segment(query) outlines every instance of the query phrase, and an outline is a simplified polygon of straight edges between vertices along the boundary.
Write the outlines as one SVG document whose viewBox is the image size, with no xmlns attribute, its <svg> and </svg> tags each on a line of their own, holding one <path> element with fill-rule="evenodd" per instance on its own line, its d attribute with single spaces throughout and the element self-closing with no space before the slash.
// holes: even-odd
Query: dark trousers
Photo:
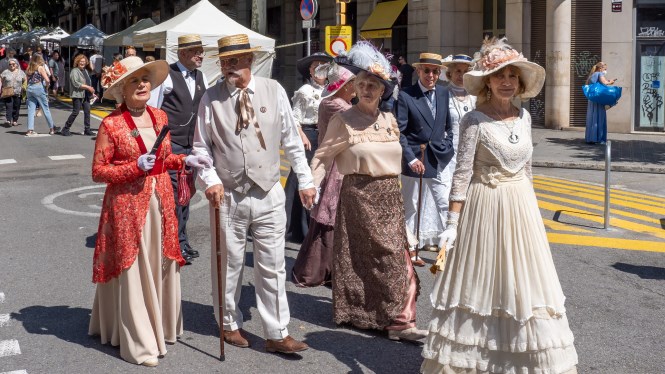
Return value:
<svg viewBox="0 0 665 374">
<path fill-rule="evenodd" d="M 21 102 L 21 98 L 20 94 L 15 96 L 10 96 L 3 99 L 5 104 L 6 114 L 6 122 L 14 122 L 18 121 L 20 109 Z"/>
<path fill-rule="evenodd" d="M 100 79 L 99 75 L 93 74 L 91 75 L 90 76 L 91 82 L 91 86 L 92 86 L 101 98 L 102 94 L 102 92 L 100 83 L 99 85 Z"/>
<path fill-rule="evenodd" d="M 175 211 L 178 222 L 178 235 L 181 251 L 183 251 L 189 244 L 186 228 L 186 225 L 189 218 L 189 204 L 184 206 L 178 205 L 178 200 L 177 171 L 173 170 L 169 170 L 168 172 L 170 176 L 174 193 L 175 204 Z M 190 155 L 192 152 L 192 147 L 184 147 L 176 143 L 171 142 L 172 154 L 181 154 Z"/>
<path fill-rule="evenodd" d="M 90 112 L 89 93 L 86 93 L 84 98 L 72 98 L 73 106 L 72 111 L 67 120 L 65 124 L 65 129 L 70 129 L 74 121 L 77 117 L 82 106 L 84 114 L 84 129 L 89 131 L 90 127 Z"/>
<path fill-rule="evenodd" d="M 288 240 L 298 243 L 302 242 L 307 234 L 309 221 L 309 212 L 303 206 L 299 195 L 297 175 L 291 170 L 287 178 L 285 189 L 285 194 L 286 198 L 285 205 L 287 218 L 286 231 Z M 303 131 L 311 143 L 312 149 L 305 151 L 308 164 L 310 164 L 315 152 L 318 147 L 318 129 L 311 127 L 302 127 Z"/>
</svg>

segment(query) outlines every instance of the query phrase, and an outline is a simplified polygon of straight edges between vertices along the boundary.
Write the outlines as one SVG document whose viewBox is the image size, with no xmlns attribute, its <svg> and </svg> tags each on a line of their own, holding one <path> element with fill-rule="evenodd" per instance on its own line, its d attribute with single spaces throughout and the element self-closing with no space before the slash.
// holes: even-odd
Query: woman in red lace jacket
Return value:
<svg viewBox="0 0 665 374">
<path fill-rule="evenodd" d="M 93 281 L 97 286 L 89 329 L 89 335 L 100 335 L 103 344 L 110 342 L 114 346 L 120 346 L 120 356 L 126 361 L 147 366 L 157 366 L 159 357 L 167 353 L 165 342 L 174 343 L 183 330 L 180 291 L 180 266 L 184 264 L 178 241 L 173 192 L 167 170 L 179 169 L 185 164 L 195 167 L 211 166 L 212 161 L 198 156 L 172 155 L 168 134 L 153 156 L 149 153 L 160 131 L 168 122 L 166 114 L 160 110 L 146 105 L 152 88 L 162 83 L 168 74 L 168 65 L 164 60 L 144 64 L 139 57 L 125 58 L 106 71 L 103 80 L 106 90 L 104 96 L 123 104 L 102 121 L 97 135 L 92 170 L 93 181 L 107 184 L 100 220 L 93 262 Z"/>
</svg>

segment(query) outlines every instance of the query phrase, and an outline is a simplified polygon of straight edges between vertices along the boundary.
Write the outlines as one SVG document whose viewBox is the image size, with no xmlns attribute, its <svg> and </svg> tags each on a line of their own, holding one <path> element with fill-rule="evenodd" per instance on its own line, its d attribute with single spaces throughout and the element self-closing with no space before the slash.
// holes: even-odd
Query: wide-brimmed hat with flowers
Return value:
<svg viewBox="0 0 665 374">
<path fill-rule="evenodd" d="M 535 97 L 541 90 L 544 83 L 546 73 L 544 68 L 537 64 L 529 61 L 519 52 L 507 44 L 507 38 L 494 38 L 485 40 L 480 51 L 480 56 L 477 60 L 473 70 L 464 74 L 464 86 L 468 93 L 477 96 L 485 86 L 485 77 L 497 72 L 507 66 L 511 65 L 519 68 L 521 81 L 524 86 L 524 92 L 518 96 L 523 99 Z"/>
<path fill-rule="evenodd" d="M 458 54 L 456 55 L 450 55 L 443 59 L 442 61 L 442 65 L 447 68 L 452 65 L 457 63 L 466 64 L 470 66 L 474 66 L 474 62 L 473 58 L 467 55 L 462 54 Z"/>
<path fill-rule="evenodd" d="M 417 67 L 420 65 L 432 65 L 442 67 L 442 56 L 439 54 L 425 52 L 425 53 L 420 53 L 418 62 L 412 63 L 413 67 Z"/>
<path fill-rule="evenodd" d="M 218 40 L 218 54 L 209 57 L 214 58 L 225 57 L 242 54 L 258 51 L 262 47 L 251 47 L 248 36 L 245 34 L 236 34 L 234 35 L 224 36 Z"/>
<path fill-rule="evenodd" d="M 139 57 L 132 56 L 124 58 L 120 61 L 115 61 L 112 66 L 104 67 L 101 81 L 102 85 L 105 89 L 103 98 L 115 100 L 119 102 L 122 101 L 122 88 L 126 80 L 131 77 L 140 74 L 145 71 L 149 74 L 149 80 L 153 88 L 161 84 L 167 78 L 169 71 L 169 65 L 165 60 L 161 60 L 145 63 Z"/>
<path fill-rule="evenodd" d="M 351 49 L 346 53 L 343 51 L 333 60 L 338 64 L 346 68 L 357 76 L 361 72 L 366 72 L 375 77 L 383 84 L 385 89 L 381 99 L 387 100 L 393 93 L 394 83 L 390 80 L 391 66 L 387 58 L 369 42 L 365 41 L 360 41 L 353 45 Z"/>
<path fill-rule="evenodd" d="M 309 79 L 311 76 L 309 69 L 312 62 L 316 61 L 320 61 L 326 63 L 331 62 L 333 58 L 327 54 L 322 52 L 317 52 L 310 55 L 300 59 L 296 62 L 296 66 L 298 71 L 305 79 Z"/>
<path fill-rule="evenodd" d="M 324 88 L 322 94 L 322 98 L 326 98 L 332 96 L 336 93 L 343 87 L 356 77 L 351 71 L 344 67 L 334 63 L 329 68 L 327 77 L 328 83 Z"/>
</svg>

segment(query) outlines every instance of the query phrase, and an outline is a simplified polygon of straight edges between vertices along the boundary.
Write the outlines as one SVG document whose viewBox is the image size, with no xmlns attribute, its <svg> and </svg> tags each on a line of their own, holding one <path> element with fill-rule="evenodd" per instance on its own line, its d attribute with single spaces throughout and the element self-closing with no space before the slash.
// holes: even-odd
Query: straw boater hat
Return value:
<svg viewBox="0 0 665 374">
<path fill-rule="evenodd" d="M 169 72 L 169 65 L 165 60 L 161 60 L 145 63 L 139 57 L 131 56 L 115 62 L 111 66 L 103 68 L 102 81 L 102 85 L 105 89 L 103 97 L 107 99 L 115 100 L 121 103 L 122 99 L 122 88 L 126 80 L 131 77 L 140 74 L 146 70 L 149 74 L 149 80 L 153 88 L 161 84 L 166 78 Z"/>
<path fill-rule="evenodd" d="M 300 59 L 296 63 L 296 67 L 299 72 L 305 79 L 309 79 L 311 76 L 309 69 L 312 62 L 317 61 L 321 61 L 325 63 L 331 62 L 333 58 L 327 54 L 322 52 L 317 52 L 315 53 Z"/>
<path fill-rule="evenodd" d="M 419 61 L 411 64 L 416 67 L 420 65 L 433 65 L 437 66 L 442 67 L 442 56 L 438 54 L 430 53 L 421 53 L 419 57 Z"/>
<path fill-rule="evenodd" d="M 237 34 L 223 37 L 218 40 L 218 54 L 211 56 L 212 58 L 225 57 L 257 51 L 261 49 L 261 47 L 251 47 L 250 45 L 248 36 L 245 34 Z"/>
<path fill-rule="evenodd" d="M 443 59 L 442 61 L 442 65 L 447 68 L 452 65 L 457 63 L 466 64 L 473 67 L 474 63 L 473 58 L 467 55 L 462 54 L 458 54 L 456 55 L 450 55 Z"/>
<path fill-rule="evenodd" d="M 546 73 L 544 68 L 537 64 L 529 61 L 520 53 L 507 44 L 507 38 L 498 39 L 494 38 L 492 39 L 486 39 L 480 51 L 480 57 L 476 62 L 474 69 L 464 75 L 464 86 L 468 93 L 477 96 L 486 85 L 484 78 L 510 65 L 517 67 L 520 71 L 520 79 L 524 86 L 524 92 L 519 96 L 523 99 L 535 97 L 541 90 L 544 83 Z"/>
<path fill-rule="evenodd" d="M 189 34 L 183 35 L 178 37 L 178 50 L 192 48 L 203 47 L 202 41 L 200 35 L 196 34 Z"/>
<path fill-rule="evenodd" d="M 326 98 L 332 96 L 353 79 L 355 78 L 355 75 L 349 70 L 337 64 L 332 64 L 329 70 L 327 75 L 328 83 L 325 87 L 322 93 L 322 98 Z"/>
<path fill-rule="evenodd" d="M 393 94 L 394 83 L 390 81 L 390 75 L 392 70 L 389 62 L 386 57 L 377 50 L 371 43 L 364 41 L 359 41 L 347 52 L 343 51 L 334 59 L 336 63 L 346 68 L 357 76 L 360 72 L 364 71 L 377 78 L 383 84 L 385 89 L 381 99 L 386 100 Z"/>
</svg>

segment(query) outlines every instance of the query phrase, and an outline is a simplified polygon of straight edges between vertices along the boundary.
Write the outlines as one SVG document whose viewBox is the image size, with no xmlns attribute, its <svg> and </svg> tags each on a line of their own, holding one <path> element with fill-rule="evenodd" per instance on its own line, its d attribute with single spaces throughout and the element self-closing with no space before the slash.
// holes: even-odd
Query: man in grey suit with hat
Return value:
<svg viewBox="0 0 665 374">
<path fill-rule="evenodd" d="M 198 70 L 202 64 L 204 53 L 201 37 L 196 34 L 189 34 L 178 37 L 178 61 L 170 65 L 170 72 L 163 84 L 153 89 L 148 105 L 159 108 L 165 111 L 168 117 L 172 149 L 173 153 L 190 155 L 192 151 L 195 123 L 200 100 L 207 88 L 207 79 L 204 73 Z M 187 264 L 191 264 L 191 260 L 199 256 L 199 252 L 193 249 L 190 245 L 186 227 L 189 216 L 189 205 L 178 205 L 177 171 L 169 171 L 176 201 L 176 215 L 178 219 L 178 235 L 182 255 Z"/>
<path fill-rule="evenodd" d="M 206 196 L 211 202 L 211 241 L 215 242 L 216 236 L 220 234 L 223 279 L 223 311 L 224 339 L 227 343 L 240 347 L 249 347 L 249 342 L 242 333 L 243 316 L 239 306 L 248 229 L 253 237 L 254 285 L 258 312 L 262 322 L 267 351 L 291 354 L 305 350 L 308 346 L 290 336 L 287 327 L 290 317 L 285 287 L 286 274 L 284 253 L 286 220 L 284 191 L 280 183 L 280 145 L 297 175 L 299 194 L 304 207 L 311 209 L 316 195 L 310 168 L 307 164 L 303 143 L 299 136 L 286 92 L 277 81 L 252 75 L 251 67 L 258 47 L 251 47 L 247 34 L 225 36 L 218 41 L 219 61 L 224 79 L 207 90 L 200 103 L 194 140 L 194 154 L 211 156 L 214 161 L 214 168 L 200 169 L 199 176 L 206 187 Z M 216 255 L 211 255 L 211 265 L 214 311 L 219 322 Z M 218 233 L 214 228 L 215 207 L 219 207 L 221 228 Z"/>
</svg>

